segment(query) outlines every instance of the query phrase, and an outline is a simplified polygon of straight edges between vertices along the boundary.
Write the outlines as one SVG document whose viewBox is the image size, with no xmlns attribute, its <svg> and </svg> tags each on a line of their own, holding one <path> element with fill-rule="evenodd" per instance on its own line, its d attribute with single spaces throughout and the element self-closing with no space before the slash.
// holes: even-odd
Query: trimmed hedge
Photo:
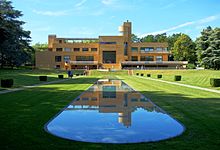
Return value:
<svg viewBox="0 0 220 150">
<path fill-rule="evenodd" d="M 158 73 L 157 78 L 162 78 L 162 76 L 163 75 L 159 74 Z"/>
<path fill-rule="evenodd" d="M 140 73 L 136 73 L 137 77 L 139 74 Z"/>
<path fill-rule="evenodd" d="M 151 74 L 147 74 L 147 77 L 151 77 Z"/>
<path fill-rule="evenodd" d="M 144 76 L 144 74 L 142 73 L 139 75 Z"/>
<path fill-rule="evenodd" d="M 175 75 L 174 77 L 174 81 L 181 81 L 181 76 L 179 75 Z"/>
<path fill-rule="evenodd" d="M 42 81 L 47 81 L 47 76 L 39 76 L 39 80 Z"/>
<path fill-rule="evenodd" d="M 77 76 L 81 75 L 77 73 L 78 74 L 74 74 Z"/>
<path fill-rule="evenodd" d="M 7 88 L 11 88 L 12 87 L 14 82 L 13 83 L 13 79 L 1 79 L 1 87 Z"/>
<path fill-rule="evenodd" d="M 63 79 L 64 77 L 64 75 L 58 75 L 59 80 L 60 79 Z"/>
<path fill-rule="evenodd" d="M 210 83 L 212 87 L 220 87 L 220 78 L 210 78 Z"/>
</svg>

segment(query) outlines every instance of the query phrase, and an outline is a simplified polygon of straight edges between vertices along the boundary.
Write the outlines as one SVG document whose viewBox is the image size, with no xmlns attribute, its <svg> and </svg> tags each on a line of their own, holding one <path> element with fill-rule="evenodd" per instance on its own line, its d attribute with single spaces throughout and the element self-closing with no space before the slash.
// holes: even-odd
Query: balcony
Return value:
<svg viewBox="0 0 220 150">
<path fill-rule="evenodd" d="M 98 61 L 69 61 L 70 64 L 75 65 L 97 65 L 98 63 Z"/>
</svg>

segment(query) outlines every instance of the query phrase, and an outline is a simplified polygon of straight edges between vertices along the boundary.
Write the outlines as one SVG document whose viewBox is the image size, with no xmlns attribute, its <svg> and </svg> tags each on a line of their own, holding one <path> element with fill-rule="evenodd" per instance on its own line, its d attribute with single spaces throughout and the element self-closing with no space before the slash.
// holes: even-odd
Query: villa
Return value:
<svg viewBox="0 0 220 150">
<path fill-rule="evenodd" d="M 185 68 L 188 62 L 184 61 L 169 61 L 169 57 L 172 53 L 168 49 L 168 43 L 150 42 L 132 42 L 131 38 L 132 34 L 132 23 L 128 21 L 123 23 L 119 28 L 121 35 L 117 36 L 99 36 L 99 38 L 59 38 L 54 35 L 48 35 L 48 50 L 41 52 L 36 52 L 36 68 L 48 68 L 71 69 L 117 69 L 115 70 L 134 68 L 138 69 L 159 68 L 174 68 L 178 67 Z"/>
</svg>

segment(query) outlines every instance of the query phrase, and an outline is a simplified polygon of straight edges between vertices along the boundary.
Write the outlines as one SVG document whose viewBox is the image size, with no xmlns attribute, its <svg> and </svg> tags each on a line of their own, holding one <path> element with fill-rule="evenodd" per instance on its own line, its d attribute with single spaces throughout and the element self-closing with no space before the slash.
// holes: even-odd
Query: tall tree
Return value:
<svg viewBox="0 0 220 150">
<path fill-rule="evenodd" d="M 217 28 L 213 29 L 210 27 L 208 27 L 201 32 L 201 36 L 196 39 L 196 46 L 198 57 L 198 59 L 201 65 L 204 65 L 205 68 L 213 68 L 219 70 L 220 68 L 220 28 Z"/>
<path fill-rule="evenodd" d="M 11 4 L 11 1 L 5 0 L 0 0 L 0 33 L 1 33 L 0 37 L 1 41 L 0 46 L 0 63 L 1 67 L 5 66 L 6 65 L 15 66 L 19 66 L 24 63 L 30 60 L 31 51 L 33 51 L 33 48 L 29 45 L 30 41 L 30 31 L 27 31 L 23 30 L 22 26 L 24 22 L 17 19 L 22 16 L 22 15 L 21 11 L 17 10 L 14 9 Z"/>
<path fill-rule="evenodd" d="M 134 34 L 132 34 L 131 37 L 131 41 L 135 43 L 140 42 L 140 38 L 138 38 L 138 36 Z"/>
<path fill-rule="evenodd" d="M 179 36 L 177 40 L 174 44 L 174 46 L 172 52 L 174 56 L 174 60 L 181 61 L 188 61 L 190 63 L 195 63 L 196 59 L 196 56 L 195 45 L 189 36 L 185 34 L 181 34 L 181 36 Z"/>
<path fill-rule="evenodd" d="M 174 44 L 177 40 L 179 36 L 180 38 L 181 34 L 182 33 L 175 33 L 177 34 L 173 34 L 167 37 L 168 47 L 168 49 L 172 51 L 172 50 L 174 46 Z"/>
</svg>

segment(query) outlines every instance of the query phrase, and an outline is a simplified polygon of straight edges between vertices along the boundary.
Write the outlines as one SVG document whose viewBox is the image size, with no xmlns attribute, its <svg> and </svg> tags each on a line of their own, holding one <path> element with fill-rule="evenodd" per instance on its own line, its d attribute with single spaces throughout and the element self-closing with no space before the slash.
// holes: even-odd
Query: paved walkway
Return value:
<svg viewBox="0 0 220 150">
<path fill-rule="evenodd" d="M 68 80 L 70 79 L 62 79 L 60 80 L 53 81 L 49 82 L 46 82 L 38 84 L 28 86 L 24 86 L 19 88 L 13 88 L 5 90 L 0 91 L 0 94 L 3 94 L 13 92 L 19 91 L 31 88 L 38 87 L 42 85 L 45 85 L 55 83 L 63 82 Z M 73 79 L 75 79 L 74 77 Z"/>
<path fill-rule="evenodd" d="M 217 90 L 205 88 L 196 86 L 189 85 L 175 82 L 166 81 L 158 79 L 155 79 L 147 77 L 136 76 L 136 77 L 143 78 L 149 80 L 154 80 L 155 81 L 162 82 L 175 85 L 186 87 L 196 89 L 202 90 L 210 92 L 219 93 L 220 95 L 220 90 Z"/>
</svg>

